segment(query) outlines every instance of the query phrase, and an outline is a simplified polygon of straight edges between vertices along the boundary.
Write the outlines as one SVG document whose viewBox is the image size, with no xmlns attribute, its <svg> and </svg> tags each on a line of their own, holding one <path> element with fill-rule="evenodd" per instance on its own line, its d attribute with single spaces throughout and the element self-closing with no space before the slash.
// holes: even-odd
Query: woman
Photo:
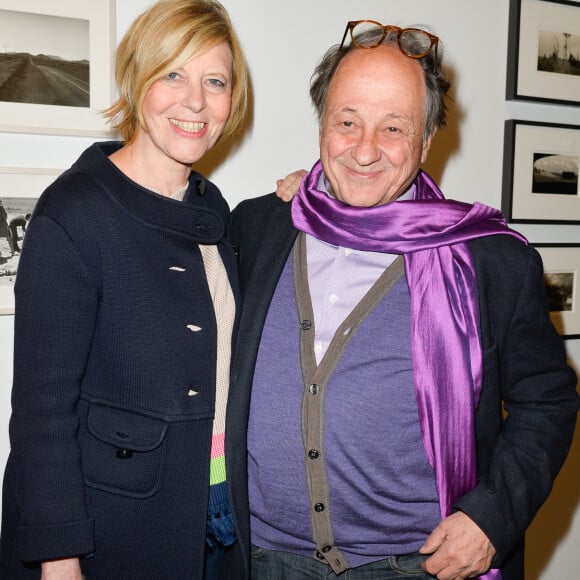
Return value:
<svg viewBox="0 0 580 580">
<path fill-rule="evenodd" d="M 97 143 L 84 152 L 77 162 L 43 193 L 28 226 L 16 284 L 15 353 L 11 450 L 4 481 L 1 578 L 5 580 L 79 580 L 84 574 L 88 580 L 193 580 L 203 578 L 206 544 L 213 563 L 227 552 L 233 561 L 235 536 L 226 492 L 223 441 L 231 343 L 237 294 L 234 252 L 225 234 L 229 208 L 216 187 L 190 168 L 223 136 L 233 134 L 244 121 L 247 105 L 247 72 L 238 42 L 225 9 L 215 0 L 160 0 L 135 21 L 120 44 L 115 62 L 120 99 L 106 113 L 125 142 Z M 219 578 L 219 572 L 208 571 L 205 578 Z"/>
</svg>

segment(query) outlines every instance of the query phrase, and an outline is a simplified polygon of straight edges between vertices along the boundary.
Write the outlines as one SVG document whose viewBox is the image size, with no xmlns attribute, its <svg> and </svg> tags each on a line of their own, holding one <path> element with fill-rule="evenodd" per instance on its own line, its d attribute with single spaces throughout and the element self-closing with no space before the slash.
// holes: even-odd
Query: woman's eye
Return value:
<svg viewBox="0 0 580 580">
<path fill-rule="evenodd" d="M 179 79 L 180 77 L 179 73 L 175 72 L 171 72 L 166 75 L 166 79 L 170 81 L 174 81 Z"/>
<path fill-rule="evenodd" d="M 211 92 L 218 93 L 222 93 L 226 88 L 226 81 L 222 79 L 218 78 L 210 78 L 206 80 L 206 85 Z"/>
</svg>

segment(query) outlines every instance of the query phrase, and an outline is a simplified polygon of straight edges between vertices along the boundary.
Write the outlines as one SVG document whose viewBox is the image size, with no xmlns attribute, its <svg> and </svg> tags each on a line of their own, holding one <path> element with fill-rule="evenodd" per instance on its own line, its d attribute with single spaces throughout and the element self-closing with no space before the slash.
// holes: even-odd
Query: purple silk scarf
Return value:
<svg viewBox="0 0 580 580">
<path fill-rule="evenodd" d="M 482 352 L 479 335 L 479 311 L 476 273 L 466 241 L 487 235 L 508 234 L 526 242 L 525 238 L 508 227 L 500 211 L 479 203 L 469 204 L 446 199 L 427 173 L 420 170 L 414 182 L 415 191 L 414 200 L 403 200 L 369 208 L 362 208 L 345 205 L 318 188 L 323 169 L 319 160 L 304 178 L 292 204 L 292 217 L 295 228 L 328 243 L 355 249 L 404 255 L 405 270 L 410 291 L 413 373 L 423 442 L 428 459 L 434 470 L 442 518 L 450 514 L 454 502 L 474 488 L 477 482 L 477 464 L 475 436 L 475 414 L 482 386 Z M 489 580 L 502 579 L 499 570 L 494 569 L 479 578 Z"/>
</svg>

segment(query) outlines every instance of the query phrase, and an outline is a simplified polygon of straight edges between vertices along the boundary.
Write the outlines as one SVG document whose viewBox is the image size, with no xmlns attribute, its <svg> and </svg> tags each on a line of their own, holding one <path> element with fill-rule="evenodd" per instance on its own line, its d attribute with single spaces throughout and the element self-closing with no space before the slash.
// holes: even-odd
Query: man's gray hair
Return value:
<svg viewBox="0 0 580 580">
<path fill-rule="evenodd" d="M 426 87 L 425 118 L 423 136 L 424 140 L 432 135 L 436 130 L 446 125 L 446 105 L 445 100 L 451 84 L 442 70 L 441 42 L 436 53 L 432 50 L 424 57 L 415 59 L 423 71 Z M 354 50 L 374 50 L 372 49 L 361 49 L 352 44 L 341 46 L 337 44 L 331 47 L 325 54 L 317 66 L 311 79 L 310 95 L 320 121 L 323 117 L 329 85 L 341 60 L 349 53 Z M 378 30 L 364 33 L 359 39 L 371 42 L 382 32 Z M 382 44 L 398 46 L 396 38 L 391 35 L 387 34 Z"/>
</svg>

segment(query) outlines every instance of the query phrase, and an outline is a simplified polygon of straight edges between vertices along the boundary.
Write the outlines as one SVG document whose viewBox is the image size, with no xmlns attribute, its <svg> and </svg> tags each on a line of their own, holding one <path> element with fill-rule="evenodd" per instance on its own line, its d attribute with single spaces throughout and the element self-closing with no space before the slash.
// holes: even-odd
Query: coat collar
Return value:
<svg viewBox="0 0 580 580">
<path fill-rule="evenodd" d="M 72 166 L 71 171 L 86 173 L 99 182 L 104 192 L 121 205 L 132 217 L 143 221 L 154 227 L 183 235 L 198 243 L 211 244 L 218 243 L 225 235 L 227 207 L 216 187 L 193 170 L 189 179 L 189 186 L 183 201 L 177 201 L 149 190 L 132 181 L 109 160 L 108 156 L 123 145 L 119 142 L 101 142 L 93 145 L 83 153 L 77 162 Z"/>
</svg>

